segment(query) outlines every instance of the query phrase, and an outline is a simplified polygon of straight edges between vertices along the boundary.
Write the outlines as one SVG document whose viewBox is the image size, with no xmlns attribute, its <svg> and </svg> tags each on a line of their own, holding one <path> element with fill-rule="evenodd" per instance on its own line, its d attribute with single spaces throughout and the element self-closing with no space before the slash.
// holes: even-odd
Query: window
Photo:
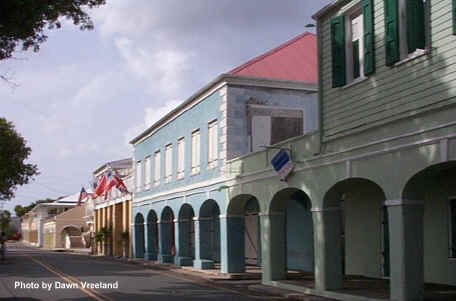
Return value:
<svg viewBox="0 0 456 301">
<path fill-rule="evenodd" d="M 184 138 L 180 138 L 178 141 L 177 150 L 178 154 L 177 171 L 177 179 L 181 179 L 184 178 L 185 174 L 185 140 Z"/>
<path fill-rule="evenodd" d="M 170 144 L 166 146 L 165 153 L 165 182 L 168 183 L 172 180 L 172 157 L 173 159 L 172 152 L 172 144 Z"/>
<path fill-rule="evenodd" d="M 150 189 L 151 177 L 151 160 L 150 156 L 145 159 L 144 168 L 145 169 L 144 174 L 144 185 L 146 190 L 149 189 Z"/>
<path fill-rule="evenodd" d="M 386 66 L 392 66 L 397 62 L 424 52 L 427 47 L 426 42 L 426 20 L 427 0 L 385 0 L 385 30 L 386 34 L 385 38 L 386 62 Z"/>
<path fill-rule="evenodd" d="M 141 189 L 141 180 L 142 170 L 141 161 L 137 161 L 136 166 L 136 191 L 140 191 Z"/>
<path fill-rule="evenodd" d="M 450 241 L 449 246 L 450 250 L 450 258 L 456 258 L 456 197 L 455 199 L 451 199 L 449 204 L 450 218 Z"/>
<path fill-rule="evenodd" d="M 218 145 L 218 134 L 217 136 L 218 129 L 217 124 L 217 120 L 214 120 L 208 124 L 208 168 L 212 168 L 217 166 L 218 150 L 217 143 Z"/>
<path fill-rule="evenodd" d="M 332 58 L 332 76 L 333 87 L 340 87 L 371 74 L 375 72 L 374 39 L 373 12 L 373 0 L 362 0 L 361 5 L 356 6 L 348 11 L 345 15 L 338 16 L 331 19 L 331 36 Z"/>
<path fill-rule="evenodd" d="M 160 151 L 156 151 L 154 154 L 154 186 L 155 186 L 159 185 L 160 181 L 161 168 L 160 163 Z"/>
<path fill-rule="evenodd" d="M 251 151 L 258 151 L 264 149 L 260 146 L 275 144 L 290 138 L 302 135 L 304 131 L 303 128 L 304 122 L 302 109 L 285 108 L 260 105 L 249 105 L 248 109 L 248 113 L 250 117 L 250 146 Z"/>
<path fill-rule="evenodd" d="M 194 174 L 199 173 L 200 169 L 200 130 L 198 129 L 192 133 L 192 147 L 191 151 L 192 155 L 191 160 L 191 174 Z"/>
</svg>

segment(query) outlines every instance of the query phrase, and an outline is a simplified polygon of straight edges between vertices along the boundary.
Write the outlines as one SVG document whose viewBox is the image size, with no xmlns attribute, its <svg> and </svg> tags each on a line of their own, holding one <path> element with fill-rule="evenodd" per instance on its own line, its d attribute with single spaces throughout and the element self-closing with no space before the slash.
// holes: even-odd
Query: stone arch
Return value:
<svg viewBox="0 0 456 301">
<path fill-rule="evenodd" d="M 148 212 L 147 219 L 147 240 L 146 253 L 146 259 L 151 260 L 157 260 L 158 248 L 158 218 L 156 212 L 152 209 Z"/>
<path fill-rule="evenodd" d="M 199 210 L 197 221 L 195 221 L 195 228 L 198 228 L 199 235 L 197 245 L 197 250 L 196 254 L 197 260 L 195 260 L 195 267 L 202 269 L 212 268 L 216 262 L 220 262 L 221 252 L 220 227 L 220 209 L 217 203 L 214 199 L 207 199 L 202 204 Z"/>
<path fill-rule="evenodd" d="M 336 282 L 342 285 L 343 275 L 358 275 L 370 277 L 388 277 L 390 273 L 390 263 L 388 215 L 385 205 L 386 195 L 382 187 L 374 181 L 366 178 L 357 177 L 342 180 L 334 184 L 324 195 L 322 208 L 316 208 L 318 215 L 318 221 L 324 231 L 317 233 L 319 240 L 325 242 L 327 246 L 320 250 L 332 258 L 332 266 L 330 268 Z"/>
<path fill-rule="evenodd" d="M 145 246 L 144 225 L 144 218 L 142 214 L 141 213 L 137 213 L 135 217 L 134 229 L 135 231 L 135 257 L 138 258 L 143 258 L 144 256 L 145 250 Z"/>
<path fill-rule="evenodd" d="M 271 271 L 271 278 L 277 280 L 286 278 L 288 271 L 293 270 L 308 273 L 313 273 L 314 267 L 313 223 L 311 211 L 312 203 L 310 197 L 303 191 L 297 188 L 289 187 L 276 192 L 272 198 L 266 217 L 268 218 L 268 233 L 270 236 L 269 245 L 264 246 L 270 250 L 268 261 L 274 261 Z"/>
<path fill-rule="evenodd" d="M 193 209 L 191 205 L 186 203 L 181 206 L 178 215 L 177 226 L 178 228 L 176 240 L 176 254 L 175 263 L 180 266 L 189 266 L 193 264 L 193 260 L 195 257 L 195 238 L 194 221 L 193 219 L 195 215 Z"/>
<path fill-rule="evenodd" d="M 68 224 L 70 225 L 65 225 L 62 229 L 60 234 L 61 244 L 65 249 L 76 248 L 81 248 L 83 247 L 81 226 L 76 225 L 72 224 Z"/>
<path fill-rule="evenodd" d="M 260 204 L 258 200 L 254 195 L 248 194 L 241 194 L 231 198 L 228 204 L 226 217 L 227 221 L 228 256 L 229 262 L 234 263 L 229 266 L 230 272 L 244 272 L 246 264 L 261 266 L 261 231 L 259 215 L 260 211 Z"/>
<path fill-rule="evenodd" d="M 174 214 L 174 213 L 170 206 L 166 206 L 162 210 L 159 223 L 159 247 L 160 253 L 158 258 L 160 262 L 167 262 L 171 263 L 174 262 L 174 256 L 176 255 L 175 240 Z"/>
<path fill-rule="evenodd" d="M 406 213 L 407 219 L 403 218 L 403 227 L 408 230 L 407 234 L 410 238 L 412 233 L 417 236 L 415 243 L 416 253 L 421 255 L 422 273 L 425 282 L 439 283 L 452 285 L 456 285 L 456 266 L 448 264 L 448 258 L 456 258 L 456 161 L 452 160 L 428 166 L 409 177 L 401 191 L 401 210 Z M 393 210 L 400 207 L 391 207 Z"/>
</svg>

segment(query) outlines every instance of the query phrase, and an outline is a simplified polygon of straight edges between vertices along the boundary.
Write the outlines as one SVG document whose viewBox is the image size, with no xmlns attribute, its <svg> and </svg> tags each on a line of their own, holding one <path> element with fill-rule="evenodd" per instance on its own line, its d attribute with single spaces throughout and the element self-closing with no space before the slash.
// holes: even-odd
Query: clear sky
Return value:
<svg viewBox="0 0 456 301">
<path fill-rule="evenodd" d="M 0 73 L 10 75 L 18 85 L 14 88 L 0 81 L 0 115 L 13 122 L 32 150 L 29 162 L 37 164 L 41 174 L 32 183 L 18 188 L 15 198 L 4 205 L 11 212 L 16 204 L 26 205 L 38 199 L 51 198 L 78 192 L 82 186 L 88 187 L 92 172 L 106 162 L 130 157 L 133 151 L 129 141 L 218 75 L 224 73 L 305 31 L 315 31 L 304 26 L 314 21 L 310 17 L 331 0 L 194 0 L 190 1 L 180 0 L 107 0 L 108 4 L 90 12 L 95 25 L 94 31 L 80 31 L 69 23 L 64 24 L 63 29 L 50 32 L 48 40 L 38 53 L 28 52 L 15 52 L 16 59 L 0 61 Z"/>
</svg>

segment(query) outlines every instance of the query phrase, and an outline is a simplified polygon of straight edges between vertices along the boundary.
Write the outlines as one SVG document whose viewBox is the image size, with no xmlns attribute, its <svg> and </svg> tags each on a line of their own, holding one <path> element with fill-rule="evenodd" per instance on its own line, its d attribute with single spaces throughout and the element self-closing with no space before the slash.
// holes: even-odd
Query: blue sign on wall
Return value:
<svg viewBox="0 0 456 301">
<path fill-rule="evenodd" d="M 291 172 L 292 171 L 294 166 L 293 166 L 289 153 L 285 150 L 281 149 L 274 157 L 271 162 L 272 164 L 274 169 L 278 172 L 280 177 L 282 181 L 285 181 L 287 177 Z"/>
</svg>

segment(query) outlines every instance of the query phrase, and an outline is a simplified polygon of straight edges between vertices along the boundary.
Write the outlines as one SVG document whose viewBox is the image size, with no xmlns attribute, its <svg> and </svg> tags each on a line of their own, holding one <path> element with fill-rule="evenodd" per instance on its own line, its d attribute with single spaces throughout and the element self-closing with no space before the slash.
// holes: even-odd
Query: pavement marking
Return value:
<svg viewBox="0 0 456 301">
<path fill-rule="evenodd" d="M 79 289 L 91 297 L 97 300 L 98 301 L 114 301 L 114 300 L 107 296 L 93 289 L 83 288 L 80 281 L 76 278 L 73 277 L 60 271 L 54 267 L 51 266 L 37 259 L 30 257 L 29 257 L 31 260 L 38 264 L 42 266 L 49 271 L 57 275 L 64 280 L 69 283 L 72 283 L 77 284 Z"/>
</svg>

